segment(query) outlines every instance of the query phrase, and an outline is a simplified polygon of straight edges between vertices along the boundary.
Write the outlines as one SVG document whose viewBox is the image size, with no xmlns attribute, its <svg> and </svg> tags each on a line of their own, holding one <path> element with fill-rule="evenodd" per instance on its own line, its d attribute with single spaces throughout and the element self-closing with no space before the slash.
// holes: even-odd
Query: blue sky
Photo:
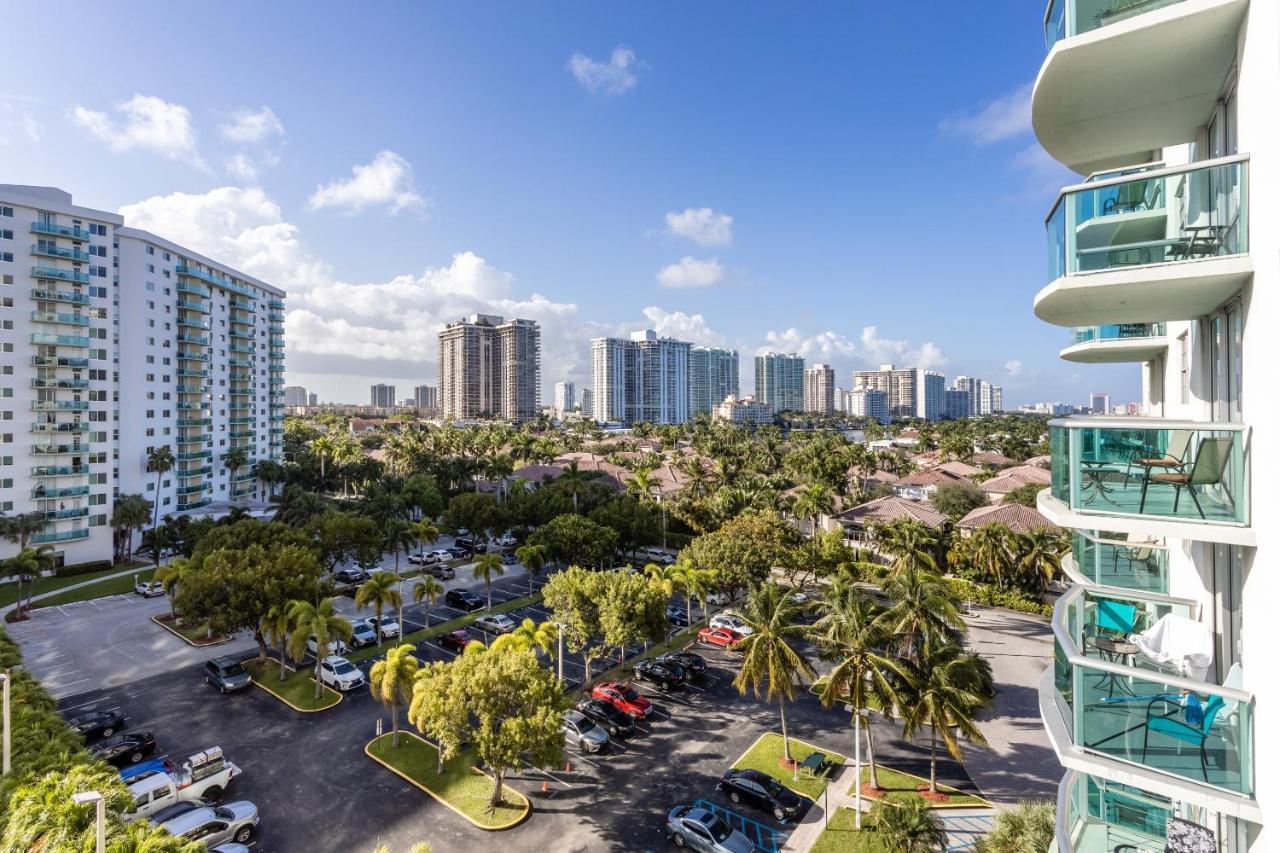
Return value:
<svg viewBox="0 0 1280 853">
<path fill-rule="evenodd" d="M 1091 390 L 1109 390 L 1117 401 L 1139 396 L 1139 372 L 1131 367 L 1069 365 L 1056 357 L 1068 333 L 1035 320 L 1030 305 L 1045 276 L 1043 217 L 1069 174 L 1040 153 L 1028 126 L 1028 89 L 1043 56 L 1039 3 L 992 0 L 983 4 L 814 3 L 204 4 L 119 3 L 78 6 L 72 20 L 26 4 L 9 6 L 0 42 L 8 70 L 0 95 L 0 182 L 51 184 L 72 191 L 78 203 L 124 212 L 129 220 L 288 288 L 287 376 L 332 400 L 363 400 L 372 381 L 394 381 L 406 397 L 414 383 L 436 381 L 436 328 L 473 310 L 532 317 L 544 323 L 544 382 L 588 378 L 590 336 L 644 328 L 744 351 L 743 386 L 750 385 L 749 355 L 766 346 L 834 364 L 842 387 L 853 369 L 893 359 L 1004 383 L 1006 404 L 1045 399 L 1083 402 Z"/>
</svg>

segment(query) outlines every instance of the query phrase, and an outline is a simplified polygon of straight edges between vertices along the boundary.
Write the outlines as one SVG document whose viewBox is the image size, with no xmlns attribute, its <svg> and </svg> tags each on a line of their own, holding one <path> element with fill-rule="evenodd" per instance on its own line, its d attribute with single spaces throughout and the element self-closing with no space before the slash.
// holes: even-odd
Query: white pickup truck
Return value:
<svg viewBox="0 0 1280 853">
<path fill-rule="evenodd" d="M 212 747 L 189 757 L 182 767 L 167 772 L 158 770 L 142 774 L 129 782 L 128 787 L 134 801 L 133 808 L 123 815 L 126 822 L 148 817 L 161 809 L 178 802 L 206 798 L 216 802 L 234 777 L 240 776 L 241 770 L 223 757 L 221 747 Z"/>
</svg>

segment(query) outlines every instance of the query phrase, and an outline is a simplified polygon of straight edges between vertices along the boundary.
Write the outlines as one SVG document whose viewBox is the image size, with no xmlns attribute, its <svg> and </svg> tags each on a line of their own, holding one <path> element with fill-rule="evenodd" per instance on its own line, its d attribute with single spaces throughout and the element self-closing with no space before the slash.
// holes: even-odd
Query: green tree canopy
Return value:
<svg viewBox="0 0 1280 853">
<path fill-rule="evenodd" d="M 532 533 L 528 538 L 528 544 L 545 545 L 554 559 L 566 563 L 602 566 L 609 562 L 617 550 L 618 534 L 614 529 L 604 526 L 584 517 L 572 514 L 559 515 Z"/>
<path fill-rule="evenodd" d="M 450 500 L 444 515 L 444 524 L 453 530 L 468 529 L 477 535 L 497 529 L 503 524 L 503 514 L 494 496 L 490 494 L 474 492 L 457 495 Z"/>
<path fill-rule="evenodd" d="M 694 567 L 716 572 L 718 586 L 723 589 L 738 590 L 761 583 L 768 578 L 774 567 L 789 568 L 792 563 L 801 540 L 798 532 L 773 512 L 753 512 L 736 517 L 717 530 L 695 538 L 683 552 Z"/>
<path fill-rule="evenodd" d="M 931 500 L 933 507 L 946 515 L 954 522 L 958 521 L 974 509 L 987 505 L 988 501 L 987 495 L 976 485 L 965 481 L 959 481 L 952 483 L 944 483 L 938 486 Z"/>
</svg>

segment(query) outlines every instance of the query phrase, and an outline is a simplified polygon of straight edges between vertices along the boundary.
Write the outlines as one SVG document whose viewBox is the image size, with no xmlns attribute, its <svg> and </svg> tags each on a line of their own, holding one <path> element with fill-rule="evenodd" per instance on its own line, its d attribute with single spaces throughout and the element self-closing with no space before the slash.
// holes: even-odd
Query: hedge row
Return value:
<svg viewBox="0 0 1280 853">
<path fill-rule="evenodd" d="M 96 560 L 80 563 L 64 565 L 56 569 L 54 573 L 54 577 L 66 577 L 92 573 L 112 569 L 114 564 L 109 560 Z"/>
<path fill-rule="evenodd" d="M 961 578 L 947 578 L 946 582 L 958 598 L 981 605 L 999 607 L 1025 613 L 1049 617 L 1053 615 L 1053 607 L 1043 602 L 1028 598 L 1021 592 L 1010 590 L 1001 590 L 985 584 L 977 584 Z"/>
</svg>

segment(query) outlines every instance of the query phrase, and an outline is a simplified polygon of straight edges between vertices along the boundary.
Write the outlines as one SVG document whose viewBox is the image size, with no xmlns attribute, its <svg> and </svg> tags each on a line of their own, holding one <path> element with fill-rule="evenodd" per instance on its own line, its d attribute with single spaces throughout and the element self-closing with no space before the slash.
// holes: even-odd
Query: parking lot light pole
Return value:
<svg viewBox="0 0 1280 853">
<path fill-rule="evenodd" d="M 96 791 L 87 791 L 73 794 L 72 798 L 73 802 L 79 805 L 94 803 L 96 810 L 96 853 L 105 853 L 105 829 L 106 823 L 105 800 L 102 794 Z"/>
<path fill-rule="evenodd" d="M 7 668 L 1 677 L 3 681 L 3 691 L 2 710 L 3 716 L 2 775 L 8 776 L 11 771 L 11 671 Z"/>
</svg>

